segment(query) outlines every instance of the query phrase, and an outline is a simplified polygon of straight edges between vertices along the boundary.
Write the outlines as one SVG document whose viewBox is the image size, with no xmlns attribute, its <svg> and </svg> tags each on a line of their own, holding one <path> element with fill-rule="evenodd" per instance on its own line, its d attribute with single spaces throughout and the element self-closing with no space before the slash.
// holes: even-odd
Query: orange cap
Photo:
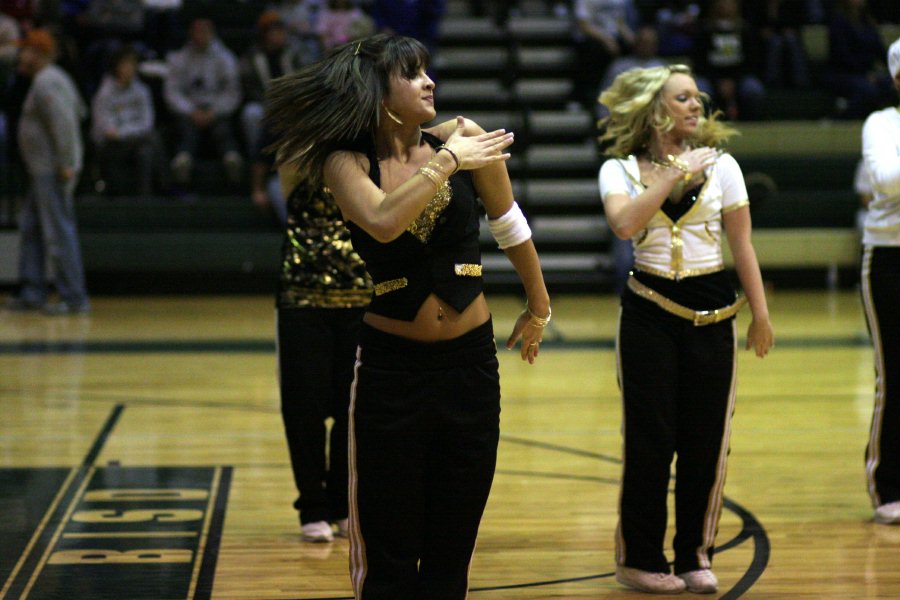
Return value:
<svg viewBox="0 0 900 600">
<path fill-rule="evenodd" d="M 19 46 L 32 48 L 47 56 L 52 56 L 56 50 L 56 41 L 50 32 L 45 29 L 33 29 L 27 33 L 19 42 Z"/>
<path fill-rule="evenodd" d="M 283 21 L 279 13 L 274 10 L 265 10 L 259 17 L 256 24 L 257 30 L 261 33 L 263 33 L 273 26 L 278 25 L 283 25 Z"/>
</svg>

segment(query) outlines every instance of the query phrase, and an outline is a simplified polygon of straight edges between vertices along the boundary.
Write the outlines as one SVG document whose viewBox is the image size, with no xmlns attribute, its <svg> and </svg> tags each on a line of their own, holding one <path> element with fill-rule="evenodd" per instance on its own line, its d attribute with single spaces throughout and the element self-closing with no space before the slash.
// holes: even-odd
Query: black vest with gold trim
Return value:
<svg viewBox="0 0 900 600">
<path fill-rule="evenodd" d="M 461 171 L 452 176 L 431 200 L 419 217 L 397 238 L 387 243 L 380 243 L 354 223 L 348 222 L 353 246 L 363 259 L 374 283 L 375 293 L 369 307 L 370 312 L 398 320 L 412 321 L 426 298 L 433 293 L 460 313 L 483 291 L 479 228 L 480 212 L 471 172 Z M 370 179 L 380 187 L 380 172 L 376 155 L 370 151 Z M 436 137 L 423 132 L 423 140 L 434 148 L 443 143 Z"/>
</svg>

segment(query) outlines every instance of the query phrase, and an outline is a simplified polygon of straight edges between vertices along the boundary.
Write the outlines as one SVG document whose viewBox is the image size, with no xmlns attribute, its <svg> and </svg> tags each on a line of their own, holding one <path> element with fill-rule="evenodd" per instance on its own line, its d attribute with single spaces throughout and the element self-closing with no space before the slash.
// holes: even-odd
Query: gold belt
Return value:
<svg viewBox="0 0 900 600">
<path fill-rule="evenodd" d="M 716 323 L 727 319 L 735 315 L 748 300 L 744 295 L 739 298 L 732 304 L 720 309 L 697 311 L 684 306 L 664 296 L 637 280 L 634 276 L 630 276 L 627 282 L 628 288 L 639 296 L 652 302 L 667 312 L 693 322 L 694 326 L 702 326 Z"/>
</svg>

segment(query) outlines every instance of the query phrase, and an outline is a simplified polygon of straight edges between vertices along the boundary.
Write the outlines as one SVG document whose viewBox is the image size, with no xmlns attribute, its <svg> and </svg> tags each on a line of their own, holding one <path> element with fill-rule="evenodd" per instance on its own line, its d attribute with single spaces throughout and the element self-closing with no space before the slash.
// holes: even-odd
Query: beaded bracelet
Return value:
<svg viewBox="0 0 900 600">
<path fill-rule="evenodd" d="M 455 174 L 460 168 L 460 162 L 458 157 L 455 152 L 445 145 L 440 145 L 435 151 L 435 155 L 442 150 L 446 151 L 450 154 L 453 159 L 455 163 L 455 168 L 451 174 Z"/>
</svg>

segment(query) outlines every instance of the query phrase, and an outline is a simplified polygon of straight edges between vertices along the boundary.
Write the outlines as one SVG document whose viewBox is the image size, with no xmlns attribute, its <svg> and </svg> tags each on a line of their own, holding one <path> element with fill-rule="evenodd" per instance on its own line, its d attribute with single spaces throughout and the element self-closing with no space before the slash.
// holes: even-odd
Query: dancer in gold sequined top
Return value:
<svg viewBox="0 0 900 600">
<path fill-rule="evenodd" d="M 330 193 L 320 186 L 313 189 L 302 182 L 293 170 L 286 168 L 279 174 L 287 205 L 287 224 L 282 249 L 282 264 L 277 306 L 278 364 L 282 414 L 295 484 L 299 494 L 293 505 L 298 510 L 304 540 L 310 542 L 331 542 L 335 534 L 346 537 L 348 529 L 347 462 L 348 409 L 354 358 L 363 313 L 372 295 L 372 284 L 362 260 L 353 248 L 348 231 Z M 332 421 L 330 431 L 325 424 L 329 417 Z"/>
</svg>

